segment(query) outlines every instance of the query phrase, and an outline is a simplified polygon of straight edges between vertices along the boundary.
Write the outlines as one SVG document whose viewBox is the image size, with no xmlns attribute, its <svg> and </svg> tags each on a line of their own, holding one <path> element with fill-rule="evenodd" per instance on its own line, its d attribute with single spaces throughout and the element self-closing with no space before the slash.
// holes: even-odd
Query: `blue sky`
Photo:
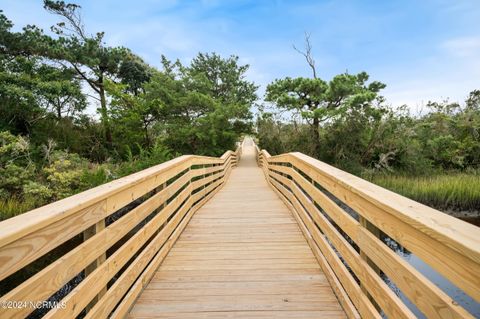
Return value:
<svg viewBox="0 0 480 319">
<path fill-rule="evenodd" d="M 367 71 L 372 79 L 384 82 L 387 86 L 383 93 L 391 105 L 409 104 L 413 110 L 418 110 L 429 100 L 441 100 L 448 97 L 455 101 L 463 101 L 471 90 L 480 88 L 480 0 L 396 0 L 290 1 L 272 0 L 258 1 L 244 0 L 234 1 L 204 0 L 200 1 L 150 0 L 123 1 L 119 0 L 76 1 L 81 7 L 88 32 L 105 31 L 107 44 L 129 47 L 151 64 L 158 66 L 161 54 L 188 63 L 199 51 L 208 52 L 214 51 L 225 56 L 232 54 L 238 55 L 242 62 L 252 65 L 247 77 L 262 86 L 261 93 L 267 84 L 276 78 L 306 76 L 311 74 L 302 56 L 293 50 L 292 44 L 302 48 L 304 32 L 310 33 L 314 56 L 320 77 L 327 79 L 346 70 L 351 73 Z M 0 7 L 18 28 L 28 24 L 36 24 L 46 30 L 59 19 L 42 10 L 42 0 L 0 0 Z"/>
</svg>

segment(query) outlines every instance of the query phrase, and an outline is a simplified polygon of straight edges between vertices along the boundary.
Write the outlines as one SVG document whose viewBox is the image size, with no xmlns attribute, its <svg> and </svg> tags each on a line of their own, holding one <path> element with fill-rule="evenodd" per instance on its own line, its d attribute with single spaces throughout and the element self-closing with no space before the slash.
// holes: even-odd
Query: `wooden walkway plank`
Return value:
<svg viewBox="0 0 480 319">
<path fill-rule="evenodd" d="M 303 318 L 347 318 L 300 229 L 295 218 L 278 196 L 268 185 L 261 170 L 256 163 L 254 146 L 251 140 L 245 140 L 241 159 L 224 187 L 195 214 L 129 313 L 129 318 Z"/>
</svg>

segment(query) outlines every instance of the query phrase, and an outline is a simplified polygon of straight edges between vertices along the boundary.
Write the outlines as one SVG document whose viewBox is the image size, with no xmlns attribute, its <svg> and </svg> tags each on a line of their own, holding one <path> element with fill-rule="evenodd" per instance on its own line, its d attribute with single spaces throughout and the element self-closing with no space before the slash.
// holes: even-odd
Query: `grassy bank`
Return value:
<svg viewBox="0 0 480 319">
<path fill-rule="evenodd" d="M 39 206 L 39 205 L 35 200 L 31 199 L 21 199 L 14 197 L 7 199 L 0 199 L 0 221 L 10 218 L 25 212 L 33 209 Z"/>
<path fill-rule="evenodd" d="M 480 210 L 480 171 L 472 171 L 468 173 L 452 172 L 430 176 L 408 176 L 386 175 L 368 175 L 363 177 L 369 181 L 407 197 L 432 207 L 442 210 L 448 209 L 457 210 Z"/>
</svg>

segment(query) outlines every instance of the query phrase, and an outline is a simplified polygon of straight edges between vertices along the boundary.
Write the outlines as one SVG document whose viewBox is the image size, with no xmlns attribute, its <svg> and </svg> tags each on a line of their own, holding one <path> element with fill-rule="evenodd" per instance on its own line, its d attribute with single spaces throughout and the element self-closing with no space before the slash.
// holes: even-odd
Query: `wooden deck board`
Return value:
<svg viewBox="0 0 480 319">
<path fill-rule="evenodd" d="M 346 318 L 345 314 L 334 294 L 290 211 L 267 184 L 261 171 L 256 164 L 253 146 L 245 145 L 238 168 L 234 169 L 226 185 L 194 215 L 187 227 L 129 313 L 129 318 L 315 318 Z"/>
</svg>

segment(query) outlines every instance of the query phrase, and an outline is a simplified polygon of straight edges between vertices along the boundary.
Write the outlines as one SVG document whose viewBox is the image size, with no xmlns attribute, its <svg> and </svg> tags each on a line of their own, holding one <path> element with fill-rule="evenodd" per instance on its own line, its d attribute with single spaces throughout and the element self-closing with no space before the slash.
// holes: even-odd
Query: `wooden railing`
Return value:
<svg viewBox="0 0 480 319">
<path fill-rule="evenodd" d="M 26 213 L 0 223 L 0 283 L 5 286 L 10 282 L 21 279 L 21 284 L 14 287 L 0 298 L 0 318 L 23 318 L 33 312 L 43 312 L 46 318 L 73 318 L 80 314 L 88 318 L 122 318 L 150 279 L 195 211 L 217 192 L 226 180 L 240 153 L 240 147 L 236 152 L 228 151 L 219 158 L 196 156 L 182 156 L 167 162 Z"/>
<path fill-rule="evenodd" d="M 388 236 L 389 241 L 401 245 L 478 302 L 480 301 L 480 228 L 457 219 L 394 193 L 300 153 L 293 153 L 271 156 L 266 151 L 257 149 L 259 165 L 263 168 L 267 180 L 293 212 L 320 264 L 349 318 L 381 318 L 382 312 L 389 318 L 417 318 L 412 311 L 383 279 L 387 277 L 416 308 L 428 318 L 470 318 L 474 317 L 409 263 L 399 256 L 381 239 Z"/>
</svg>

